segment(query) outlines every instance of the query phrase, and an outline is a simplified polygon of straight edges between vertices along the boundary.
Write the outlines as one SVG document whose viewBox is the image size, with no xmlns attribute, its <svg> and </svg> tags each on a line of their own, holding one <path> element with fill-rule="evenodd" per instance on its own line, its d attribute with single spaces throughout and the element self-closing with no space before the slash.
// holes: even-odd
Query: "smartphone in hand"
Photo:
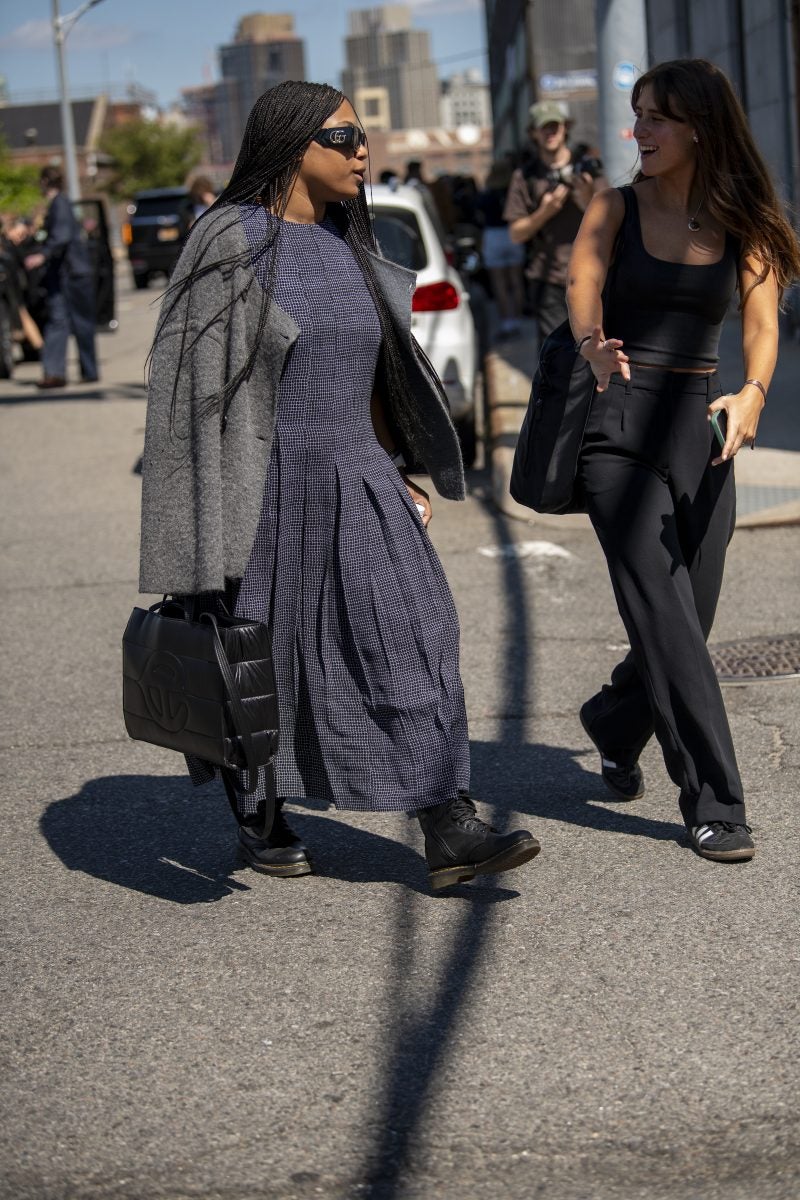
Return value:
<svg viewBox="0 0 800 1200">
<path fill-rule="evenodd" d="M 710 418 L 710 423 L 716 438 L 721 448 L 724 447 L 726 439 L 727 415 L 726 410 L 722 409 L 714 412 Z"/>
</svg>

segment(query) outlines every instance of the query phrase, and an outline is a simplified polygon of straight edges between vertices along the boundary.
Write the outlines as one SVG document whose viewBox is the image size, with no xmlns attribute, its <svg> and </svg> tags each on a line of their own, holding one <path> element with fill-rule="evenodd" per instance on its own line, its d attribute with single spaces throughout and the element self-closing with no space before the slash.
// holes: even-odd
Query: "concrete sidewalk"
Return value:
<svg viewBox="0 0 800 1200">
<path fill-rule="evenodd" d="M 769 392 L 769 399 L 760 422 L 757 450 L 741 452 L 736 459 L 738 527 L 762 527 L 800 523 L 800 424 L 797 413 L 797 398 L 800 391 L 800 344 L 782 337 L 778 364 Z M 509 483 L 516 441 L 527 407 L 531 384 L 538 357 L 538 341 L 534 320 L 525 320 L 521 338 L 493 346 L 485 361 L 489 445 L 494 502 L 503 513 L 535 525 L 582 528 L 590 526 L 585 515 L 541 515 L 516 503 L 509 494 Z M 726 322 L 720 345 L 720 373 L 724 386 L 732 391 L 742 376 L 740 325 L 735 315 Z"/>
</svg>

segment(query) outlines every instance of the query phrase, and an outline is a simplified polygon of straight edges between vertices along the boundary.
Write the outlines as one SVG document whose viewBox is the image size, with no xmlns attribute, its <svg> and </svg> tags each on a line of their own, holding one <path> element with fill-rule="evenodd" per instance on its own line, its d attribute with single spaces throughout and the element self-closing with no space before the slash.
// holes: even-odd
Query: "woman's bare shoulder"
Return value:
<svg viewBox="0 0 800 1200">
<path fill-rule="evenodd" d="M 589 225 L 597 230 L 601 227 L 607 227 L 613 234 L 620 227 L 625 213 L 625 201 L 619 188 L 609 187 L 600 191 L 593 196 L 586 210 L 586 217 Z"/>
<path fill-rule="evenodd" d="M 621 218 L 625 210 L 625 202 L 620 188 L 609 186 L 596 193 L 591 201 L 591 205 L 595 207 L 598 212 L 604 212 L 607 216 Z"/>
</svg>

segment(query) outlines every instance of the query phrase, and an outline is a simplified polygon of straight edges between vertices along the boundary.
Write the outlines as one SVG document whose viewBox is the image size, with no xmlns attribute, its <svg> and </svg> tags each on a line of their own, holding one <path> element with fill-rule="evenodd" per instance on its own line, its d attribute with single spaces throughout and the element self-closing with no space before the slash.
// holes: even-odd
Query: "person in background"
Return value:
<svg viewBox="0 0 800 1200">
<path fill-rule="evenodd" d="M 680 790 L 679 805 L 693 848 L 710 860 L 745 861 L 754 855 L 735 750 L 719 684 L 706 644 L 721 588 L 726 551 L 735 523 L 734 457 L 743 445 L 753 444 L 777 358 L 780 293 L 800 274 L 800 249 L 730 82 L 721 70 L 705 60 L 677 60 L 656 66 L 638 79 L 631 94 L 640 164 L 632 188 L 607 190 L 590 201 L 574 246 L 569 271 L 568 297 L 572 335 L 597 380 L 578 469 L 578 482 L 604 553 L 631 650 L 604 685 L 580 710 L 581 723 L 600 754 L 602 778 L 620 800 L 635 800 L 645 792 L 638 756 L 655 732 L 670 777 Z M 724 394 L 717 376 L 720 331 L 737 290 L 742 323 L 743 373 L 733 393 Z M 709 421 L 727 419 L 720 446 Z M 610 289 L 603 295 L 615 244 L 619 244 Z"/>
<path fill-rule="evenodd" d="M 13 299 L 14 337 L 20 341 L 26 358 L 36 357 L 44 345 L 40 329 L 30 312 L 30 298 L 36 294 L 35 281 L 35 272 L 29 274 L 24 267 L 24 258 L 34 245 L 30 223 L 23 218 L 12 216 L 4 221 L 0 238 L 0 254 L 6 275 L 6 286 L 10 291 Z"/>
<path fill-rule="evenodd" d="M 193 220 L 197 220 L 201 216 L 215 203 L 216 195 L 212 181 L 206 176 L 198 175 L 191 182 L 189 186 L 189 201 L 192 208 Z"/>
<path fill-rule="evenodd" d="M 404 181 L 406 185 L 423 189 L 429 186 L 422 173 L 423 169 L 423 165 L 421 161 L 417 160 L 409 160 L 406 164 L 406 173 Z"/>
<path fill-rule="evenodd" d="M 482 229 L 481 256 L 489 277 L 500 320 L 498 340 L 515 337 L 519 334 L 524 298 L 523 266 L 525 259 L 524 247 L 511 241 L 508 224 L 503 215 L 506 197 L 512 174 L 512 168 L 508 160 L 497 160 L 492 165 L 483 188 L 475 198 L 478 221 Z"/>
<path fill-rule="evenodd" d="M 63 179 L 60 169 L 46 165 L 40 174 L 40 188 L 49 202 L 44 224 L 46 238 L 38 251 L 24 258 L 25 270 L 32 271 L 45 266 L 43 282 L 47 295 L 47 316 L 43 333 L 44 341 L 42 352 L 43 377 L 36 386 L 42 389 L 60 388 L 66 386 L 66 355 L 68 339 L 71 333 L 77 341 L 82 382 L 95 382 L 99 378 L 95 347 L 95 283 L 87 244 L 69 199 L 63 192 Z"/>
<path fill-rule="evenodd" d="M 529 132 L 536 151 L 526 165 L 513 173 L 503 214 L 513 243 L 529 247 L 526 275 L 531 285 L 531 302 L 542 339 L 567 319 L 566 290 L 567 270 L 572 244 L 577 234 L 583 214 L 592 196 L 609 186 L 602 176 L 599 160 L 588 156 L 576 162 L 567 141 L 569 120 L 566 108 L 555 101 L 542 101 L 531 106 Z"/>
</svg>

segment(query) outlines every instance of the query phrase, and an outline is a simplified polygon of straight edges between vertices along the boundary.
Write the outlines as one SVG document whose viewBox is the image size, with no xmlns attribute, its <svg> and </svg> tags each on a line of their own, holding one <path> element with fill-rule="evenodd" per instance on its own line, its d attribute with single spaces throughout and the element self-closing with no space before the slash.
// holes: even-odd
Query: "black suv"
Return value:
<svg viewBox="0 0 800 1200">
<path fill-rule="evenodd" d="M 193 221 L 193 211 L 187 188 L 163 188 L 138 192 L 128 207 L 129 220 L 123 228 L 123 239 L 127 245 L 135 287 L 146 288 L 152 273 L 162 272 L 169 277 L 181 252 L 186 235 Z"/>
</svg>

